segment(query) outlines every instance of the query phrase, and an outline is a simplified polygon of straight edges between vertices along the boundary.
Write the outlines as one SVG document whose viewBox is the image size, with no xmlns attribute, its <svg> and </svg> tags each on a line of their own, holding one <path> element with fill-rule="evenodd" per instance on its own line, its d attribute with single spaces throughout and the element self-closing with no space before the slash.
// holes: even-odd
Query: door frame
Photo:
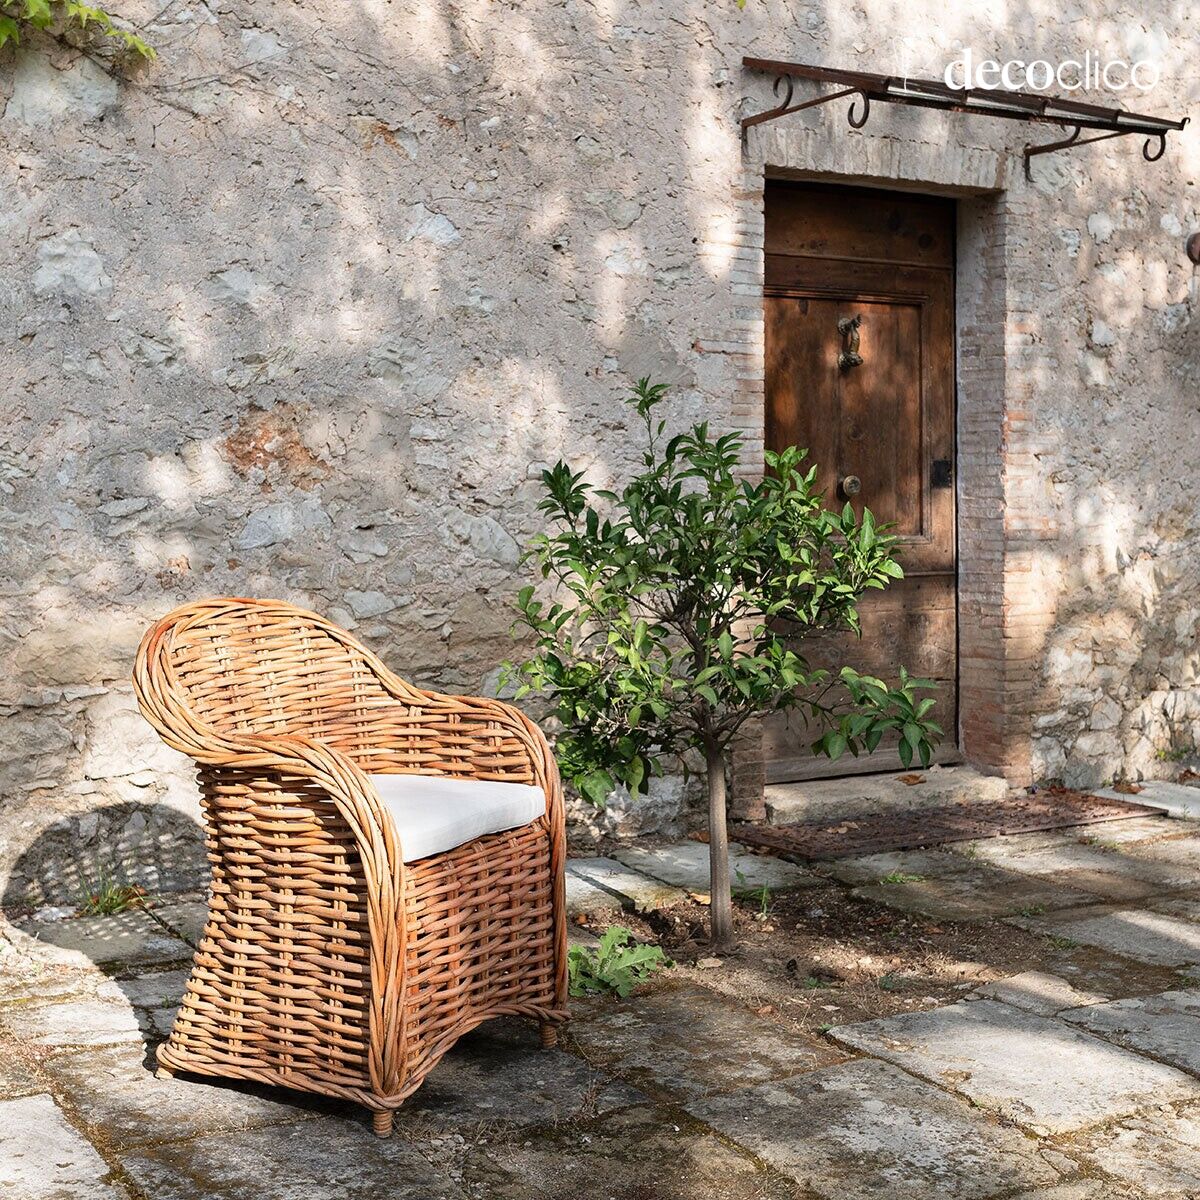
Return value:
<svg viewBox="0 0 1200 1200">
<path fill-rule="evenodd" d="M 1054 529 L 1042 530 L 1023 490 L 1036 471 L 1037 432 L 1030 418 L 1039 388 L 1026 369 L 1040 363 L 1038 349 L 1021 343 L 1021 313 L 1009 307 L 1008 283 L 1023 271 L 1021 232 L 1030 219 L 1027 190 L 1020 185 L 1019 171 L 1003 148 L 906 136 L 900 129 L 888 137 L 848 136 L 818 117 L 748 130 L 729 203 L 730 223 L 703 245 L 721 265 L 727 289 L 723 323 L 703 329 L 726 364 L 731 424 L 746 439 L 742 469 L 749 477 L 760 475 L 764 424 L 764 326 L 762 309 L 765 186 L 768 179 L 831 183 L 950 197 L 958 201 L 956 293 L 957 472 L 959 644 L 959 744 L 966 761 L 981 771 L 1005 776 L 1013 785 L 1030 783 L 1033 737 L 1030 713 L 1037 690 L 1045 641 L 1038 590 L 1039 554 Z M 745 816 L 762 815 L 765 781 L 762 738 L 749 726 L 733 749 L 732 808 Z"/>
</svg>

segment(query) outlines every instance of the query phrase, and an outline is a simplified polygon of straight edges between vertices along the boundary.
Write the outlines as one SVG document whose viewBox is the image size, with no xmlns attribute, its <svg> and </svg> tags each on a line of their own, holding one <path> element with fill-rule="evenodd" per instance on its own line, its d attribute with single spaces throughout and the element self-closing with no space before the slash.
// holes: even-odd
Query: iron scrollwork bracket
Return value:
<svg viewBox="0 0 1200 1200">
<path fill-rule="evenodd" d="M 1157 139 L 1157 148 L 1153 153 L 1150 149 L 1153 143 L 1153 138 L 1147 138 L 1143 145 L 1142 152 L 1144 159 L 1148 162 L 1155 162 L 1162 158 L 1166 148 L 1166 137 L 1165 133 L 1160 133 Z"/>
<path fill-rule="evenodd" d="M 857 130 L 864 127 L 870 117 L 870 97 L 868 93 L 860 89 L 855 100 L 851 104 L 848 110 L 847 117 L 849 125 Z M 856 108 L 859 98 L 862 102 L 862 111 L 861 116 L 856 115 Z"/>
<path fill-rule="evenodd" d="M 852 95 L 861 96 L 864 103 L 861 117 L 855 116 L 855 104 L 850 105 L 849 123 L 855 128 L 861 128 L 868 118 L 870 109 L 868 95 L 858 87 L 849 87 L 799 103 L 793 104 L 794 86 L 792 76 L 780 75 L 774 80 L 773 93 L 778 98 L 783 91 L 782 101 L 776 107 L 742 119 L 741 124 L 743 132 L 751 127 L 786 115 L 822 105 Z"/>
<path fill-rule="evenodd" d="M 1024 166 L 1026 179 L 1032 182 L 1031 161 L 1034 156 L 1126 136 L 1138 132 L 1134 129 L 1121 129 L 1109 131 L 1093 137 L 1081 138 L 1081 125 L 1072 125 L 1070 134 L 1065 138 L 1052 142 L 1034 145 L 1027 144 L 1024 149 Z M 1164 155 L 1166 148 L 1166 130 L 1147 137 L 1143 144 L 1142 155 L 1146 162 L 1156 162 Z M 1188 118 L 1184 117 L 1178 126 L 1182 128 L 1188 124 Z"/>
</svg>

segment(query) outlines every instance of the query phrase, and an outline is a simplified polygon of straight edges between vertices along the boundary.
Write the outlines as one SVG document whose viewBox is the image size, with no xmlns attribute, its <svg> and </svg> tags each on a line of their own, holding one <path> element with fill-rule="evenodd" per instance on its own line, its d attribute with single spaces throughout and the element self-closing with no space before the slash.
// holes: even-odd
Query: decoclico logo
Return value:
<svg viewBox="0 0 1200 1200">
<path fill-rule="evenodd" d="M 1104 60 L 1089 49 L 1081 59 L 1067 59 L 1055 64 L 1043 58 L 1030 61 L 1013 59 L 1002 62 L 996 59 L 977 60 L 968 48 L 945 68 L 944 79 L 947 86 L 959 90 L 975 89 L 986 90 L 1027 88 L 1036 92 L 1054 87 L 1067 92 L 1102 88 L 1114 91 L 1122 91 L 1132 87 L 1145 92 L 1156 85 L 1160 77 L 1158 65 L 1147 60 L 1126 61 L 1122 59 Z"/>
</svg>

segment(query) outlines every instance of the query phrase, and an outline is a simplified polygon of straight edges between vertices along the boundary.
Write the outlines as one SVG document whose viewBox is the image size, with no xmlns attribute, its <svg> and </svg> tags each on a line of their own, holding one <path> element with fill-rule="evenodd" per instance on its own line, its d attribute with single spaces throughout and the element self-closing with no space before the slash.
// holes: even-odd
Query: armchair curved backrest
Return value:
<svg viewBox="0 0 1200 1200">
<path fill-rule="evenodd" d="M 219 598 L 193 602 L 174 610 L 148 630 L 137 653 L 135 680 L 144 713 L 165 740 L 187 753 L 195 753 L 210 732 L 231 738 L 276 734 L 336 743 L 345 739 L 347 727 L 381 707 L 402 704 L 420 705 L 426 697 L 392 673 L 379 659 L 345 631 L 313 613 L 281 601 L 246 598 Z"/>
<path fill-rule="evenodd" d="M 138 649 L 133 676 L 138 706 L 166 743 L 204 764 L 225 765 L 246 749 L 245 742 L 265 738 L 305 739 L 328 746 L 367 772 L 439 774 L 539 784 L 556 797 L 561 792 L 556 768 L 544 736 L 522 712 L 498 700 L 420 690 L 393 673 L 378 656 L 332 622 L 282 600 L 221 597 L 190 602 L 172 611 L 149 629 Z"/>
</svg>

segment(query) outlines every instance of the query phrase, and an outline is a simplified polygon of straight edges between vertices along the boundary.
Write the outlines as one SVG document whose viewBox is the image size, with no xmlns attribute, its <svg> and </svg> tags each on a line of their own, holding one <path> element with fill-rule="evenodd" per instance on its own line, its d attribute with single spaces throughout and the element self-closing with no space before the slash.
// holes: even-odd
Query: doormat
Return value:
<svg viewBox="0 0 1200 1200">
<path fill-rule="evenodd" d="M 1093 824 L 1142 816 L 1159 816 L 1161 811 L 1133 803 L 1106 799 L 1062 788 L 1044 788 L 1033 794 L 987 802 L 963 801 L 947 806 L 823 822 L 803 822 L 775 826 L 741 823 L 731 825 L 730 833 L 741 844 L 786 858 L 824 860 L 933 846 L 940 844 Z"/>
</svg>

